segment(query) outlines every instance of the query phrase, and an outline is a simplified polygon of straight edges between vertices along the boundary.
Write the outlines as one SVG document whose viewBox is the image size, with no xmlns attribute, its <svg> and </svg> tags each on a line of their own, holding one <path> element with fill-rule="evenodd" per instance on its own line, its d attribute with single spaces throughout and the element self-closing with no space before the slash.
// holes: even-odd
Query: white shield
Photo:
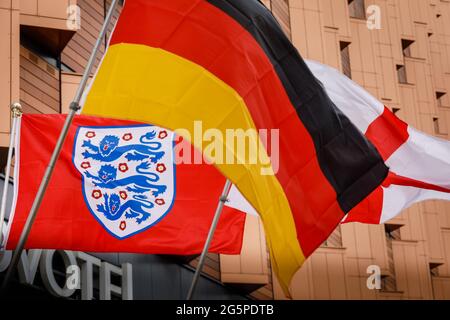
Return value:
<svg viewBox="0 0 450 320">
<path fill-rule="evenodd" d="M 82 186 L 86 205 L 97 220 L 109 233 L 120 239 L 124 239 L 147 229 L 159 222 L 171 209 L 175 196 L 174 135 L 171 131 L 154 126 L 144 125 L 122 127 L 79 127 L 75 139 L 73 158 L 73 163 L 82 176 Z"/>
</svg>

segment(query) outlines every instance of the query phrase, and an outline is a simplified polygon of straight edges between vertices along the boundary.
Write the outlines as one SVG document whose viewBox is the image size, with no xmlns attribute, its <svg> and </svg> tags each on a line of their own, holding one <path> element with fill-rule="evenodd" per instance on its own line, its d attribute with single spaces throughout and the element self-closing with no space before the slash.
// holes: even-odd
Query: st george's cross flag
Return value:
<svg viewBox="0 0 450 320">
<path fill-rule="evenodd" d="M 59 249 L 94 252 L 117 252 L 182 255 L 193 255 L 201 253 L 221 194 L 226 180 L 215 167 L 207 164 L 195 165 L 179 159 L 181 151 L 191 150 L 193 157 L 196 152 L 188 142 L 182 140 L 171 131 L 153 125 L 124 121 L 81 116 L 76 116 L 70 130 L 54 172 L 26 244 L 26 248 Z M 14 249 L 19 238 L 65 119 L 65 115 L 24 115 L 21 120 L 16 146 L 15 193 L 12 211 L 9 218 L 6 239 L 6 249 Z M 245 219 L 245 213 L 226 206 L 213 239 L 211 252 L 227 254 L 239 254 L 241 250 Z"/>
<path fill-rule="evenodd" d="M 279 161 L 270 175 L 265 171 L 270 145 L 265 145 L 257 162 L 244 161 L 238 151 L 219 138 L 216 142 L 229 156 L 226 162 L 214 162 L 215 167 L 235 184 L 237 189 L 259 214 L 264 226 L 273 266 L 282 287 L 287 295 L 290 281 L 305 260 L 329 235 L 349 212 L 376 189 L 388 176 L 388 168 L 376 148 L 331 100 L 318 80 L 314 77 L 269 10 L 256 0 L 127 0 L 117 24 L 102 62 L 82 110 L 82 114 L 148 122 L 171 130 L 184 129 L 184 136 L 199 150 L 206 152 L 201 140 L 195 139 L 195 121 L 201 121 L 204 130 L 217 130 L 225 138 L 227 130 L 242 131 L 279 130 Z"/>
<path fill-rule="evenodd" d="M 353 81 L 332 68 L 313 61 L 307 61 L 308 66 L 316 77 L 321 81 L 330 97 L 337 106 L 375 146 L 383 158 L 390 171 L 389 175 L 383 183 L 346 216 L 344 222 L 358 222 L 375 224 L 384 223 L 398 215 L 403 210 L 418 202 L 431 199 L 450 200 L 450 142 L 439 138 L 433 137 L 417 130 L 401 120 L 382 103 Z"/>
</svg>

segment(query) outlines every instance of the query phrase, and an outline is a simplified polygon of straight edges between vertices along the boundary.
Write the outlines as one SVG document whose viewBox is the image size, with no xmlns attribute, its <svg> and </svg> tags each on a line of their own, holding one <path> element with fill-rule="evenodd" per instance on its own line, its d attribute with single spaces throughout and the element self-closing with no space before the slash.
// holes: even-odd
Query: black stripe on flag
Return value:
<svg viewBox="0 0 450 320">
<path fill-rule="evenodd" d="M 339 203 L 343 211 L 347 213 L 380 185 L 387 176 L 388 170 L 382 158 L 376 149 L 339 109 L 335 105 L 330 99 L 321 84 L 313 75 L 298 52 L 284 33 L 271 12 L 256 0 L 208 0 L 209 3 L 215 6 L 231 17 L 250 33 L 259 44 L 273 65 L 300 119 L 310 134 L 314 142 L 319 163 L 324 174 L 337 193 Z"/>
</svg>

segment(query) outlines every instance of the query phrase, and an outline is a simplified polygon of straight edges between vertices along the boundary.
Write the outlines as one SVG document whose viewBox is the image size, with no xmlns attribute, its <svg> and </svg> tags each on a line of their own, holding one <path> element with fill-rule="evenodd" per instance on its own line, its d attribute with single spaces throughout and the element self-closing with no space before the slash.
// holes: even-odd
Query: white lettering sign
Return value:
<svg viewBox="0 0 450 320">
<path fill-rule="evenodd" d="M 51 294 L 61 297 L 71 297 L 77 290 L 81 290 L 81 296 L 83 300 L 91 300 L 95 297 L 93 293 L 94 283 L 94 267 L 99 271 L 99 277 L 100 299 L 105 300 L 110 300 L 113 295 L 120 297 L 124 300 L 133 300 L 132 265 L 128 263 L 124 263 L 120 267 L 104 262 L 97 258 L 82 252 L 74 252 L 62 250 L 57 251 L 53 250 L 29 250 L 23 252 L 18 265 L 18 273 L 20 282 L 31 285 L 34 283 L 38 270 L 45 287 Z M 56 278 L 53 263 L 56 253 L 61 256 L 65 266 L 66 274 L 64 285 L 59 284 Z M 6 271 L 10 264 L 11 260 L 11 252 L 4 251 L 0 253 L 0 272 Z M 112 284 L 111 279 L 112 275 L 120 277 L 121 281 L 120 285 Z"/>
</svg>

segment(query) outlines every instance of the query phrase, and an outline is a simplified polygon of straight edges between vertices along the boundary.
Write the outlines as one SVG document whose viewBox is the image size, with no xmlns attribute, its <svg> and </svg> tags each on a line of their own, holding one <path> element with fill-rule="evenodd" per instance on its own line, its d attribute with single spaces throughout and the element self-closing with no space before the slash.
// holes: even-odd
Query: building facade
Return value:
<svg viewBox="0 0 450 320">
<path fill-rule="evenodd" d="M 267 0 L 262 2 L 274 13 L 283 29 L 303 56 L 335 67 L 364 87 L 409 124 L 427 133 L 449 140 L 450 132 L 450 0 Z M 357 224 L 341 225 L 295 276 L 292 286 L 293 299 L 450 299 L 450 203 L 431 201 L 413 207 L 386 225 L 373 226 Z M 66 113 L 102 24 L 110 0 L 0 0 L 0 166 L 4 169 L 10 128 L 9 103 L 20 100 L 26 113 Z M 218 293 L 217 297 L 244 297 L 258 299 L 285 299 L 271 271 L 262 226 L 256 217 L 248 217 L 243 248 L 241 256 L 209 255 L 205 272 L 208 283 L 204 288 Z M 182 291 L 171 294 L 167 293 L 166 287 L 183 287 L 197 261 L 195 257 L 177 258 L 141 258 L 132 259 L 134 276 L 139 278 L 139 284 L 152 288 L 152 295 L 141 293 L 133 296 L 140 298 L 183 298 Z M 374 267 L 382 272 L 381 289 L 369 289 L 367 283 L 369 273 Z M 145 276 L 137 275 L 149 265 L 153 271 Z M 170 276 L 179 273 L 178 279 Z M 103 52 L 107 43 L 104 38 Z"/>
</svg>

